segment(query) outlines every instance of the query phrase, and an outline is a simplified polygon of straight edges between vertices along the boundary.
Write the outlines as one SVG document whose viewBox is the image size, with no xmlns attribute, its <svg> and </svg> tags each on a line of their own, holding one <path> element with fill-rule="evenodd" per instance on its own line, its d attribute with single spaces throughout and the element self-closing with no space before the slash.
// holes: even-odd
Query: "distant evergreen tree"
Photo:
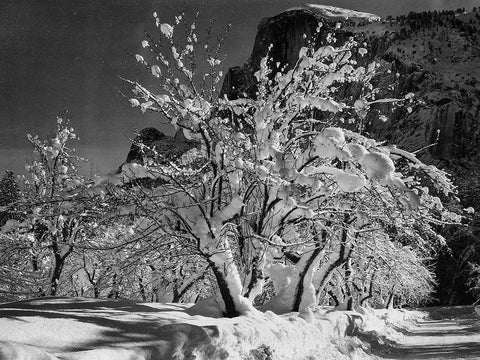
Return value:
<svg viewBox="0 0 480 360">
<path fill-rule="evenodd" d="M 0 226 L 4 225 L 8 219 L 12 217 L 14 211 L 11 209 L 2 209 L 2 207 L 6 207 L 11 204 L 20 199 L 20 190 L 14 174 L 12 171 L 7 170 L 5 174 L 0 182 Z"/>
</svg>

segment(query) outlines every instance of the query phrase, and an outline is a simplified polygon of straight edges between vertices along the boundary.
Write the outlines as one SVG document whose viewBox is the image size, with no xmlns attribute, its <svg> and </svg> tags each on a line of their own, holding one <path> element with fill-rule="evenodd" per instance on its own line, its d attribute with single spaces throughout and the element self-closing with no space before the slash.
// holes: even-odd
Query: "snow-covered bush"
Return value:
<svg viewBox="0 0 480 360">
<path fill-rule="evenodd" d="M 252 308 L 252 300 L 261 293 L 266 282 L 273 282 L 275 294 L 263 307 L 277 312 L 300 311 L 315 305 L 325 293 L 335 271 L 342 269 L 349 272 L 352 279 L 359 276 L 354 271 L 369 272 L 370 268 L 361 264 L 365 259 L 362 254 L 370 254 L 393 288 L 417 286 L 407 272 L 384 270 L 397 265 L 394 260 L 377 261 L 386 254 L 401 254 L 421 267 L 419 256 L 436 244 L 434 226 L 457 221 L 456 216 L 445 209 L 439 199 L 422 186 L 418 174 L 428 177 L 446 195 L 454 190 L 445 173 L 422 163 L 411 153 L 378 142 L 363 135 L 363 122 L 372 104 L 390 102 L 401 104 L 404 99 L 376 99 L 378 93 L 371 83 L 377 67 L 375 62 L 364 67 L 357 64 L 358 44 L 352 39 L 336 47 L 331 44 L 301 49 L 297 63 L 290 69 L 270 63 L 268 56 L 261 61 L 260 69 L 255 74 L 258 90 L 255 98 L 228 99 L 215 97 L 212 87 L 197 85 L 195 70 L 199 68 L 195 54 L 199 46 L 194 24 L 187 26 L 187 41 L 181 46 L 175 40 L 182 18 L 178 17 L 175 25 L 162 24 L 155 15 L 160 39 L 150 36 L 142 44 L 150 53 L 136 56 L 139 62 L 150 69 L 160 86 L 151 91 L 136 81 L 128 81 L 133 87 L 134 96 L 129 102 L 142 110 L 159 112 L 188 138 L 199 142 L 199 149 L 190 150 L 185 156 L 196 161 L 167 161 L 159 154 L 137 173 L 163 181 L 137 202 L 143 214 L 159 225 L 160 240 L 166 236 L 177 244 L 186 244 L 205 260 L 216 278 L 222 310 L 226 316 L 239 315 Z M 207 71 L 201 79 L 210 79 L 213 89 L 218 82 L 220 59 L 207 48 Z M 337 95 L 338 87 L 354 86 L 362 88 L 360 98 L 342 100 Z M 426 271 L 422 281 L 430 282 L 430 274 Z"/>
</svg>

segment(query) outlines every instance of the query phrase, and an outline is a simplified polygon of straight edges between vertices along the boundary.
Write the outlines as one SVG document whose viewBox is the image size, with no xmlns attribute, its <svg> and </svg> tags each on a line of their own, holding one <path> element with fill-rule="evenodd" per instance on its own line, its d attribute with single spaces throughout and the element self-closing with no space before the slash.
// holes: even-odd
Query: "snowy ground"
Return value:
<svg viewBox="0 0 480 360">
<path fill-rule="evenodd" d="M 448 308 L 439 308 L 425 309 L 429 312 L 429 317 L 422 319 L 417 322 L 408 324 L 407 328 L 401 329 L 404 335 L 401 339 L 385 356 L 385 358 L 392 359 L 475 359 L 480 359 L 480 320 L 477 314 L 475 314 L 473 307 L 450 307 Z"/>
<path fill-rule="evenodd" d="M 473 323 L 471 319 L 447 322 L 442 314 L 442 322 L 426 321 L 424 312 L 393 311 L 361 309 L 357 312 L 344 312 L 321 309 L 315 312 L 299 315 L 295 313 L 279 316 L 272 313 L 251 312 L 239 318 L 229 319 L 193 315 L 189 305 L 175 304 L 138 303 L 127 301 L 69 298 L 43 298 L 23 302 L 0 304 L 0 360 L 49 360 L 58 359 L 81 360 L 223 359 L 246 359 L 263 360 L 272 359 L 375 359 L 379 356 L 386 358 L 417 358 L 411 347 L 421 351 L 421 344 L 427 344 L 422 336 L 433 337 L 429 348 L 437 353 L 446 330 L 453 331 L 448 351 L 455 351 L 456 342 L 465 346 L 471 341 L 478 341 L 471 349 L 480 351 L 480 335 L 466 331 Z M 421 356 L 432 353 L 425 350 Z"/>
</svg>

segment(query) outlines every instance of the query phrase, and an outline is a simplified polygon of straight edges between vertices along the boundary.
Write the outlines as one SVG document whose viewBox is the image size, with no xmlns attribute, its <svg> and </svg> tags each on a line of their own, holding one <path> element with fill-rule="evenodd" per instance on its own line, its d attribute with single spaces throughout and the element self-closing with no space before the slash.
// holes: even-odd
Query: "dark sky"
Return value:
<svg viewBox="0 0 480 360">
<path fill-rule="evenodd" d="M 245 62 L 252 49 L 257 26 L 262 18 L 274 15 L 290 7 L 302 5 L 305 1 L 291 0 L 55 0 L 0 0 L 0 178 L 6 169 L 23 172 L 25 162 L 32 152 L 26 137 L 27 133 L 46 136 L 54 129 L 56 115 L 68 109 L 72 124 L 80 138 L 76 145 L 78 154 L 91 159 L 92 169 L 104 173 L 116 168 L 126 157 L 135 129 L 159 124 L 154 115 L 144 115 L 132 108 L 120 92 L 124 85 L 118 76 L 134 79 L 142 76 L 143 72 L 132 55 L 141 51 L 144 30 L 153 27 L 153 11 L 157 12 L 162 22 L 172 22 L 174 16 L 183 10 L 191 13 L 200 10 L 200 30 L 213 16 L 219 30 L 227 23 L 233 24 L 225 50 L 226 55 L 225 68 Z M 471 8 L 480 4 L 480 0 L 324 0 L 319 3 L 375 13 L 383 17 L 417 11 L 439 9 Z M 160 130 L 171 131 L 160 126 Z"/>
</svg>

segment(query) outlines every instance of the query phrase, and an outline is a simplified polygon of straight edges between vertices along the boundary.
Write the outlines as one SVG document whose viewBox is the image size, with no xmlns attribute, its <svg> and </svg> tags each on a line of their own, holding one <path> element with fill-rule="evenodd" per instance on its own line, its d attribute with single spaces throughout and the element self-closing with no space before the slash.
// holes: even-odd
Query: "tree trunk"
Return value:
<svg viewBox="0 0 480 360">
<path fill-rule="evenodd" d="M 225 317 L 235 317 L 240 315 L 249 309 L 253 309 L 251 301 L 242 295 L 243 288 L 238 269 L 234 260 L 234 256 L 231 250 L 228 234 L 223 234 L 215 238 L 212 235 L 212 231 L 204 233 L 200 242 L 200 249 L 208 264 L 212 270 L 217 282 L 218 288 L 224 304 L 223 312 Z M 205 231 L 202 225 L 198 232 Z M 221 215 L 217 217 L 221 220 Z"/>
<path fill-rule="evenodd" d="M 76 286 L 75 287 L 75 282 L 74 277 L 72 274 L 70 277 L 71 288 L 72 287 L 74 292 L 74 296 L 77 297 L 79 296 L 79 293 Z"/>
<path fill-rule="evenodd" d="M 322 230 L 321 239 L 318 233 L 315 234 L 315 239 L 313 247 L 310 251 L 303 254 L 295 265 L 292 273 L 286 273 L 282 276 L 287 276 L 291 278 L 290 283 L 285 283 L 285 287 L 280 289 L 276 289 L 277 294 L 266 304 L 266 308 L 270 308 L 277 313 L 284 313 L 294 311 L 302 311 L 311 306 L 316 304 L 315 289 L 312 283 L 314 271 L 323 253 L 324 245 L 326 242 L 327 234 L 326 230 Z M 288 271 L 286 267 L 283 271 Z"/>
<path fill-rule="evenodd" d="M 292 311 L 299 311 L 311 305 L 315 305 L 315 303 L 311 304 L 302 304 L 307 287 L 313 287 L 312 280 L 314 267 L 319 262 L 319 258 L 322 253 L 321 248 L 317 247 L 308 258 L 303 269 L 299 272 L 298 281 L 296 286 L 295 297 L 293 306 Z M 315 292 L 315 290 L 312 291 Z"/>
<path fill-rule="evenodd" d="M 348 238 L 348 233 L 347 229 L 343 229 L 342 232 L 341 241 L 338 243 L 333 245 L 333 252 L 328 261 L 320 267 L 320 268 L 317 272 L 316 280 L 317 284 L 316 289 L 317 299 L 330 281 L 331 276 L 335 270 L 341 267 L 347 260 L 350 256 L 352 249 L 352 247 L 347 244 Z"/>
<path fill-rule="evenodd" d="M 260 252 L 257 248 L 255 255 L 252 260 L 252 265 L 250 271 L 250 280 L 246 287 L 244 296 L 252 301 L 253 301 L 256 296 L 260 294 L 263 288 L 264 281 L 265 277 L 263 270 L 265 265 L 265 258 L 263 246 Z"/>
<path fill-rule="evenodd" d="M 329 289 L 327 293 L 334 302 L 334 306 L 336 307 L 339 306 L 340 303 L 338 299 L 336 294 L 331 290 L 330 291 Z"/>
<path fill-rule="evenodd" d="M 374 283 L 375 275 L 375 271 L 374 271 L 370 279 L 368 291 L 368 295 L 360 299 L 360 306 L 364 306 L 367 300 L 371 299 L 373 296 Z"/>
<path fill-rule="evenodd" d="M 69 246 L 69 248 L 62 256 L 61 254 L 56 241 L 52 242 L 52 249 L 54 250 L 54 254 L 55 264 L 50 283 L 50 296 L 56 296 L 57 291 L 59 282 L 63 269 L 66 259 L 73 250 L 73 247 Z"/>
<path fill-rule="evenodd" d="M 39 270 L 38 263 L 38 258 L 36 254 L 34 254 L 31 256 L 31 260 L 32 266 L 33 271 L 37 271 Z"/>
<path fill-rule="evenodd" d="M 230 291 L 227 280 L 226 281 L 225 275 L 221 269 L 219 269 L 215 263 L 208 258 L 208 262 L 215 276 L 225 307 L 224 312 L 224 316 L 231 318 L 235 317 L 240 315 L 240 311 L 237 308 L 233 296 Z"/>
<path fill-rule="evenodd" d="M 74 223 L 71 221 L 70 226 L 63 226 L 61 233 L 61 243 L 60 240 L 60 235 L 51 235 L 51 247 L 53 251 L 54 255 L 55 262 L 54 269 L 51 279 L 50 295 L 55 296 L 58 289 L 58 285 L 60 278 L 65 262 L 66 258 L 72 253 L 73 247 L 70 243 L 71 239 L 72 241 Z M 63 248 L 66 247 L 66 250 Z"/>
<path fill-rule="evenodd" d="M 140 293 L 143 301 L 146 302 L 147 300 L 145 289 L 145 287 L 143 283 L 143 279 L 140 277 L 138 278 L 139 282 Z"/>
<path fill-rule="evenodd" d="M 64 258 L 56 254 L 55 255 L 55 263 L 53 272 L 51 277 L 50 286 L 50 295 L 55 297 L 58 289 L 59 280 L 64 266 Z"/>
<path fill-rule="evenodd" d="M 94 291 L 94 298 L 99 298 L 100 294 L 100 290 L 99 289 L 98 284 L 95 284 L 93 289 Z"/>
<path fill-rule="evenodd" d="M 181 298 L 181 296 L 178 290 L 178 289 L 176 282 L 173 286 L 172 293 L 173 291 L 173 296 L 172 303 L 179 303 Z"/>
<path fill-rule="evenodd" d="M 196 282 L 204 278 L 206 274 L 206 269 L 204 269 L 203 273 L 193 279 L 191 279 L 186 283 L 182 284 L 182 286 L 178 287 L 177 283 L 175 282 L 173 286 L 173 298 L 172 303 L 176 303 L 180 302 L 182 296 L 185 295 L 188 290 L 191 289 Z"/>
<path fill-rule="evenodd" d="M 347 301 L 347 310 L 351 310 L 350 311 L 354 309 L 354 302 L 352 286 L 353 280 L 353 270 L 351 264 L 351 257 L 350 257 L 346 260 L 345 265 L 345 285 Z"/>
<path fill-rule="evenodd" d="M 394 292 L 395 286 L 396 285 L 392 286 L 391 290 L 390 290 L 386 304 L 386 308 L 389 309 L 393 309 L 394 305 L 394 299 L 395 295 Z"/>
<path fill-rule="evenodd" d="M 118 299 L 119 295 L 117 275 L 118 274 L 114 274 L 113 276 L 112 283 L 112 287 L 108 295 L 107 294 L 107 298 L 111 298 Z"/>
<path fill-rule="evenodd" d="M 392 293 L 394 292 L 390 293 L 386 304 L 386 308 L 389 309 L 393 309 L 394 301 L 394 293 Z"/>
</svg>

